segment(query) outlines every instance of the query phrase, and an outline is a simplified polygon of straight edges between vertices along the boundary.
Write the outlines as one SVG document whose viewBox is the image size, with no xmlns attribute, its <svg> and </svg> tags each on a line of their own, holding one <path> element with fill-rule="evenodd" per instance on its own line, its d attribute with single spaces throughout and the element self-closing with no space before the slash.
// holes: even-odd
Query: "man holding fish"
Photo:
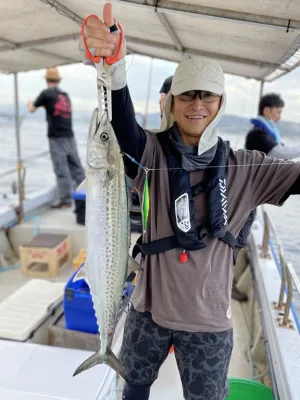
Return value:
<svg viewBox="0 0 300 400">
<path fill-rule="evenodd" d="M 136 246 L 141 255 L 141 266 L 125 326 L 123 343 L 119 359 L 125 372 L 126 383 L 123 395 L 123 400 L 145 400 L 149 398 L 151 385 L 157 377 L 160 367 L 168 355 L 169 349 L 173 345 L 182 383 L 185 400 L 224 400 L 228 394 L 227 376 L 233 344 L 231 305 L 231 291 L 233 276 L 233 259 L 236 249 L 245 245 L 249 227 L 248 218 L 252 210 L 265 203 L 281 206 L 290 194 L 300 194 L 300 165 L 292 162 L 280 162 L 257 151 L 233 151 L 227 142 L 218 137 L 216 127 L 225 111 L 226 101 L 223 70 L 217 62 L 199 57 L 185 60 L 179 64 L 173 77 L 171 91 L 166 95 L 160 131 L 155 133 L 142 129 L 136 122 L 134 109 L 126 82 L 126 48 L 124 40 L 118 61 L 111 66 L 112 112 L 112 126 L 123 154 L 127 174 L 132 178 L 141 197 L 146 191 L 149 195 L 149 201 L 144 208 L 147 196 L 143 196 L 142 206 L 146 217 L 143 235 Z M 111 4 L 106 3 L 103 9 L 103 21 L 91 18 L 87 23 L 86 42 L 89 49 L 95 49 L 95 56 L 114 57 L 120 45 L 120 33 L 108 29 L 115 24 Z"/>
</svg>

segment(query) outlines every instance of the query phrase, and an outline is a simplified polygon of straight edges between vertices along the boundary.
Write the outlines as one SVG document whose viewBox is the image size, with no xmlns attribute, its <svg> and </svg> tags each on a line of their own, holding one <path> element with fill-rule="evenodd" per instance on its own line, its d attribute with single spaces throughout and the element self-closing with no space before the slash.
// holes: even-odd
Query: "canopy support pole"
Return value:
<svg viewBox="0 0 300 400">
<path fill-rule="evenodd" d="M 147 96 L 146 104 L 145 108 L 145 112 L 143 118 L 143 127 L 145 130 L 146 126 L 146 122 L 149 108 L 149 104 L 151 91 L 152 75 L 153 69 L 153 59 L 151 56 L 150 64 L 149 77 L 148 81 Z"/>
<path fill-rule="evenodd" d="M 14 72 L 14 81 L 15 103 L 15 131 L 16 135 L 17 155 L 17 163 L 18 183 L 19 205 L 15 208 L 18 216 L 18 223 L 22 223 L 23 219 L 23 212 L 24 190 L 24 172 L 23 165 L 21 157 L 21 151 L 20 128 L 20 121 L 19 106 L 18 83 L 18 74 Z"/>
<path fill-rule="evenodd" d="M 258 111 L 258 116 L 259 114 L 259 104 L 263 95 L 264 85 L 265 81 L 263 80 L 261 80 L 260 83 L 260 89 L 259 96 Z"/>
</svg>

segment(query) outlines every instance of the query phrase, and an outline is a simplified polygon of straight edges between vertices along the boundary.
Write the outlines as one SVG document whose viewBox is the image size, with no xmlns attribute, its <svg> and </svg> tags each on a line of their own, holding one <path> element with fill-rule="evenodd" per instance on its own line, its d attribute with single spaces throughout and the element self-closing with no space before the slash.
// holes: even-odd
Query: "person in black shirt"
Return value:
<svg viewBox="0 0 300 400">
<path fill-rule="evenodd" d="M 48 88 L 42 91 L 34 102 L 28 102 L 28 108 L 31 113 L 35 112 L 38 107 L 45 107 L 48 125 L 48 133 L 50 152 L 54 171 L 56 176 L 59 196 L 59 201 L 51 207 L 55 208 L 64 208 L 72 206 L 72 191 L 74 188 L 74 182 L 77 186 L 84 180 L 85 176 L 83 168 L 80 161 L 74 136 L 72 126 L 72 108 L 70 99 L 67 93 L 60 89 L 59 85 L 61 78 L 57 68 L 50 68 L 46 70 L 45 80 L 46 79 Z"/>
<path fill-rule="evenodd" d="M 160 104 L 161 118 L 163 114 L 163 110 L 165 98 L 168 92 L 170 91 L 172 82 L 172 76 L 168 76 L 170 77 L 166 78 L 161 88 L 159 94 L 160 92 Z"/>
</svg>

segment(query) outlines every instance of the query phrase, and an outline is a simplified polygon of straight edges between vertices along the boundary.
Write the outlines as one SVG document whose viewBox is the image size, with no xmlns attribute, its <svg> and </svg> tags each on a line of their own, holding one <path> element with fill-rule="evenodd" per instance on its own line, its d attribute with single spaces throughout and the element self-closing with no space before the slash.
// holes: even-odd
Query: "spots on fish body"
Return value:
<svg viewBox="0 0 300 400">
<path fill-rule="evenodd" d="M 87 180 L 94 180 L 89 186 L 94 188 L 90 195 L 88 219 L 85 226 L 90 230 L 90 245 L 87 253 L 93 252 L 94 265 L 89 265 L 90 273 L 92 277 L 91 291 L 97 320 L 100 327 L 100 334 L 102 343 L 107 343 L 108 338 L 114 326 L 116 316 L 119 310 L 127 268 L 127 259 L 129 238 L 129 222 L 126 195 L 124 168 L 123 161 L 119 151 L 113 150 L 108 159 L 108 164 L 111 163 L 114 167 L 109 171 L 108 169 L 105 174 L 90 170 L 87 171 Z M 99 238 L 98 242 L 94 242 L 96 234 Z"/>
</svg>

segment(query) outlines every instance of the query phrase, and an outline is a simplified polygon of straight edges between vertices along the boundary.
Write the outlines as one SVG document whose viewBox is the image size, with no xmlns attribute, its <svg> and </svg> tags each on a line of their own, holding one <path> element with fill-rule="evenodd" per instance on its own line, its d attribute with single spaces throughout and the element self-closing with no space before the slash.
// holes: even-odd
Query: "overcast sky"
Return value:
<svg viewBox="0 0 300 400">
<path fill-rule="evenodd" d="M 96 73 L 93 68 L 79 64 L 64 66 L 59 68 L 62 78 L 61 87 L 69 93 L 73 102 L 74 114 L 78 110 L 91 112 L 95 106 L 97 97 L 96 88 Z M 256 114 L 259 91 L 259 82 L 230 75 L 226 75 L 226 89 L 228 100 L 226 113 L 252 118 Z M 285 101 L 286 105 L 281 119 L 300 123 L 300 68 L 270 84 L 265 85 L 264 93 L 272 91 L 280 93 Z M 151 62 L 149 57 L 133 56 L 127 56 L 128 83 L 136 112 L 145 112 L 149 74 Z M 159 96 L 159 90 L 165 78 L 173 74 L 176 67 L 175 63 L 153 59 L 153 63 L 149 109 L 150 113 L 159 112 L 158 100 Z M 41 90 L 45 89 L 45 82 L 44 78 L 45 70 L 40 70 L 19 74 L 19 93 L 20 102 L 24 105 L 29 100 L 34 100 Z M 14 104 L 13 76 L 0 74 L 0 114 L 2 105 Z"/>
</svg>

